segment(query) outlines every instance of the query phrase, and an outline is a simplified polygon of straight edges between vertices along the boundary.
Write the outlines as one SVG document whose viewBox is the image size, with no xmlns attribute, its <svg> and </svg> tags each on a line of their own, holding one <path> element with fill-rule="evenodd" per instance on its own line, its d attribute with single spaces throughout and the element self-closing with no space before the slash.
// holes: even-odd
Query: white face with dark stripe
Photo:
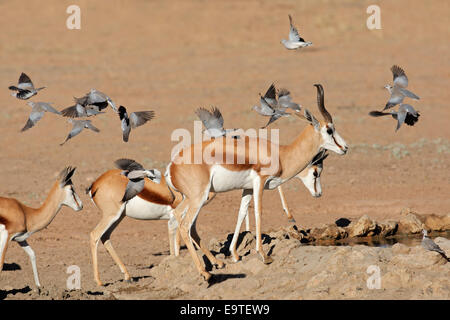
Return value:
<svg viewBox="0 0 450 320">
<path fill-rule="evenodd" d="M 298 176 L 305 186 L 309 191 L 313 197 L 319 197 L 322 195 L 322 191 L 321 186 L 320 177 L 322 170 L 322 165 L 312 165 L 307 168 L 303 171 Z M 303 173 L 306 171 L 306 174 Z"/>
<path fill-rule="evenodd" d="M 74 189 L 72 184 L 69 184 L 64 187 L 63 192 L 64 190 L 65 197 L 62 203 L 62 204 L 67 206 L 71 208 L 75 211 L 79 211 L 82 210 L 83 206 L 82 202 L 79 197 L 76 193 Z"/>
<path fill-rule="evenodd" d="M 347 153 L 348 147 L 346 143 L 343 139 L 335 129 L 333 123 L 327 123 L 326 125 L 321 127 L 320 130 L 323 140 L 321 147 L 328 150 L 335 152 L 341 155 Z"/>
</svg>

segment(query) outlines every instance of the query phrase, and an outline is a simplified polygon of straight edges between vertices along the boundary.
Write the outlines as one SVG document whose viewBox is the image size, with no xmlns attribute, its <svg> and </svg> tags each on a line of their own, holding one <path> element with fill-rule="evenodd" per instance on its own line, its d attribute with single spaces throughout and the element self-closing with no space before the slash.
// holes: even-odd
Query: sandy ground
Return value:
<svg viewBox="0 0 450 320">
<path fill-rule="evenodd" d="M 170 1 L 78 1 L 82 11 L 81 30 L 67 30 L 66 25 L 68 1 L 29 1 L 25 11 L 21 1 L 0 1 L 1 25 L 6 32 L 0 33 L 0 87 L 4 88 L 0 94 L 0 196 L 16 198 L 31 206 L 40 206 L 59 171 L 68 164 L 78 167 L 73 181 L 86 208 L 78 214 L 67 208 L 63 209 L 48 228 L 30 238 L 29 243 L 35 249 L 42 285 L 65 289 L 68 265 L 78 265 L 81 269 L 83 291 L 94 293 L 99 290 L 94 283 L 88 244 L 89 234 L 100 218 L 100 214 L 84 193 L 84 189 L 119 157 L 135 158 L 147 167 L 163 169 L 175 144 L 169 137 L 175 128 L 185 128 L 193 132 L 194 111 L 198 106 L 220 106 L 227 127 L 257 128 L 267 121 L 250 110 L 259 96 L 272 82 L 288 88 L 295 99 L 318 115 L 314 83 L 322 83 L 325 89 L 325 103 L 334 119 L 337 129 L 350 146 L 350 151 L 344 158 L 332 153 L 326 161 L 322 176 L 323 196 L 314 200 L 298 181 L 287 182 L 285 190 L 288 203 L 299 225 L 309 227 L 332 222 L 341 217 L 354 218 L 367 214 L 376 219 L 398 218 L 402 208 L 408 207 L 422 214 L 448 214 L 450 206 L 449 190 L 450 110 L 446 104 L 449 99 L 449 30 L 447 22 L 450 11 L 450 3 L 443 1 L 379 1 L 383 30 L 369 31 L 366 26 L 368 1 Z M 72 105 L 72 96 L 80 96 L 93 87 L 103 91 L 132 111 L 155 109 L 157 117 L 150 124 L 132 131 L 129 143 L 122 143 L 119 118 L 111 111 L 92 120 L 101 133 L 84 132 L 63 146 L 59 146 L 70 130 L 70 124 L 55 115 L 48 114 L 31 130 L 20 133 L 31 109 L 26 103 L 11 97 L 7 86 L 14 84 L 22 71 L 27 73 L 37 86 L 48 86 L 31 100 L 53 102 L 58 109 Z M 140 221 L 124 219 L 112 236 L 113 244 L 133 277 L 142 282 L 149 281 L 151 269 L 168 255 L 167 225 L 165 221 Z M 415 127 L 403 127 L 396 133 L 394 119 L 376 119 L 366 116 L 369 111 L 382 108 L 389 97 L 384 85 L 393 81 L 389 68 L 397 63 L 406 70 L 410 80 L 409 89 L 421 97 L 421 101 L 410 101 L 422 114 Z M 207 240 L 213 237 L 220 239 L 233 231 L 239 203 L 240 191 L 221 194 L 200 213 L 198 231 Z M 0 288 L 10 294 L 34 286 L 29 259 L 15 242 L 7 251 L 5 270 L 0 277 Z M 263 231 L 287 225 L 277 193 L 268 191 L 264 195 Z M 286 51 L 279 42 L 288 33 L 288 13 L 293 16 L 301 34 L 315 45 L 301 52 Z M 101 245 L 99 251 L 101 278 L 111 286 L 131 286 L 121 282 L 121 273 Z M 273 125 L 280 130 L 281 143 L 290 143 L 304 127 L 304 122 L 286 117 Z M 102 298 L 106 297 L 87 294 L 79 298 Z"/>
</svg>

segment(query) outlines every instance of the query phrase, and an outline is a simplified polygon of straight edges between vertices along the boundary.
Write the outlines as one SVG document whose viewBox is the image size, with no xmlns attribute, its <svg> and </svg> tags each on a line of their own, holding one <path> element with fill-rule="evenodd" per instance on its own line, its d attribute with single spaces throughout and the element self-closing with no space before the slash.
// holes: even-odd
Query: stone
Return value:
<svg viewBox="0 0 450 320">
<path fill-rule="evenodd" d="M 350 237 L 359 237 L 370 236 L 375 234 L 377 229 L 377 226 L 376 222 L 371 219 L 366 215 L 363 215 L 358 221 L 354 222 L 351 223 L 347 228 L 349 236 Z"/>
<path fill-rule="evenodd" d="M 255 255 L 255 256 L 247 260 L 248 261 L 243 261 L 242 266 L 243 269 L 247 271 L 253 273 L 251 274 L 256 275 L 258 274 L 267 268 L 267 266 L 263 263 L 259 257 L 260 256 Z"/>
<path fill-rule="evenodd" d="M 395 221 L 387 220 L 389 221 L 382 222 L 378 224 L 379 231 L 378 231 L 380 236 L 386 237 L 389 236 L 396 234 L 396 233 L 398 229 L 398 223 Z"/>
<path fill-rule="evenodd" d="M 424 226 L 416 214 L 412 213 L 408 213 L 401 218 L 398 224 L 398 232 L 400 233 L 409 234 L 413 234 L 420 233 L 422 230 Z"/>
<path fill-rule="evenodd" d="M 428 230 L 429 229 L 430 229 L 434 231 L 443 231 L 450 230 L 450 214 L 445 216 L 440 216 L 433 214 L 429 215 L 427 215 L 424 220 L 424 223 Z"/>
<path fill-rule="evenodd" d="M 344 228 L 338 227 L 334 225 L 328 225 L 321 233 L 316 239 L 325 240 L 337 240 L 345 238 L 348 236 L 347 232 Z"/>
<path fill-rule="evenodd" d="M 405 245 L 400 243 L 395 243 L 391 248 L 392 252 L 395 254 L 408 254 L 410 252 L 410 248 L 409 247 Z"/>
</svg>

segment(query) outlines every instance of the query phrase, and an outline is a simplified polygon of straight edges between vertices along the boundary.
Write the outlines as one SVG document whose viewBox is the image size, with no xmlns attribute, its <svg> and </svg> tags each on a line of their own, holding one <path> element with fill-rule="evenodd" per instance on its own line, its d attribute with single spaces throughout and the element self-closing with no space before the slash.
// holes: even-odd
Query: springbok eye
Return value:
<svg viewBox="0 0 450 320">
<path fill-rule="evenodd" d="M 318 172 L 315 170 L 313 174 L 316 179 L 318 176 Z"/>
<path fill-rule="evenodd" d="M 327 128 L 327 132 L 330 136 L 331 135 L 333 134 L 333 130 L 331 128 Z"/>
</svg>

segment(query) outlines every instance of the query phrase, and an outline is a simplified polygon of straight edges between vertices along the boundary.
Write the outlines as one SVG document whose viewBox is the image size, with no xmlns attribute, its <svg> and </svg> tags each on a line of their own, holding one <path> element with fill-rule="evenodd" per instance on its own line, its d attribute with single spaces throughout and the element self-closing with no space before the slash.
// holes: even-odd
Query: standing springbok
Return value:
<svg viewBox="0 0 450 320">
<path fill-rule="evenodd" d="M 80 211 L 83 207 L 82 203 L 75 191 L 71 179 L 76 168 L 66 167 L 59 175 L 57 180 L 51 189 L 46 199 L 40 208 L 31 208 L 12 198 L 6 198 L 0 197 L 0 273 L 2 269 L 8 244 L 12 240 L 18 242 L 28 255 L 30 259 L 34 276 L 34 280 L 39 292 L 40 290 L 40 284 L 37 270 L 35 253 L 26 241 L 32 234 L 41 230 L 48 226 L 64 204 L 76 211 Z"/>
<path fill-rule="evenodd" d="M 166 170 L 165 174 L 168 185 L 183 195 L 183 200 L 175 209 L 174 214 L 179 224 L 179 232 L 188 249 L 199 272 L 207 282 L 211 278 L 211 274 L 207 272 L 197 256 L 191 236 L 191 228 L 195 221 L 210 192 L 224 192 L 243 188 L 242 201 L 246 201 L 254 195 L 256 234 L 256 249 L 266 264 L 274 261 L 263 251 L 261 237 L 261 202 L 263 189 L 273 189 L 292 178 L 305 168 L 311 160 L 320 150 L 327 149 L 342 155 L 346 153 L 348 148 L 345 142 L 336 131 L 331 116 L 325 108 L 323 88 L 321 84 L 315 84 L 317 90 L 318 106 L 324 120 L 318 121 L 308 110 L 304 110 L 304 119 L 310 123 L 291 144 L 280 146 L 270 141 L 260 138 L 246 137 L 242 139 L 244 143 L 238 144 L 236 139 L 220 138 L 191 145 L 175 155 Z M 205 160 L 204 150 L 208 150 L 208 161 L 200 162 L 196 161 L 196 155 L 201 154 Z M 200 243 L 200 239 L 196 239 L 196 243 L 205 254 L 209 251 Z M 233 159 L 234 163 L 226 163 L 225 159 Z M 217 266 L 223 266 L 224 262 L 218 261 Z"/>
<path fill-rule="evenodd" d="M 115 251 L 110 241 L 111 234 L 123 218 L 127 216 L 142 220 L 168 220 L 168 227 L 170 254 L 178 256 L 180 248 L 179 237 L 177 231 L 178 225 L 173 212 L 183 198 L 179 192 L 173 192 L 167 184 L 163 175 L 161 181 L 157 183 L 145 177 L 144 189 L 129 202 L 123 200 L 128 180 L 119 168 L 107 171 L 94 181 L 87 191 L 96 206 L 101 210 L 102 218 L 95 228 L 91 233 L 90 244 L 93 263 L 94 277 L 98 285 L 103 285 L 99 276 L 97 250 L 100 238 L 109 253 L 124 275 L 124 280 L 129 282 L 130 276 L 125 266 Z M 322 170 L 322 161 L 327 156 L 320 152 L 301 173 L 296 176 L 304 183 L 313 196 L 317 197 L 321 195 L 320 175 Z M 283 192 L 280 185 L 279 190 L 285 212 L 289 219 L 293 219 L 286 206 Z M 210 192 L 207 202 L 213 199 L 216 193 Z M 194 225 L 192 230 L 194 237 L 198 236 Z M 249 231 L 248 214 L 246 220 L 246 230 Z M 208 257 L 214 260 L 213 256 Z"/>
</svg>

